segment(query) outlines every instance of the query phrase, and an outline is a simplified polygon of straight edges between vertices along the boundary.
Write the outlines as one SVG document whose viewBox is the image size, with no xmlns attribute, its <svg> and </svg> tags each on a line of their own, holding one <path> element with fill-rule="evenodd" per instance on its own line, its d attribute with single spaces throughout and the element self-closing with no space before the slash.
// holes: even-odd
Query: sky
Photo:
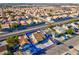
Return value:
<svg viewBox="0 0 79 59">
<path fill-rule="evenodd" d="M 79 3 L 79 0 L 0 0 L 0 3 Z"/>
</svg>

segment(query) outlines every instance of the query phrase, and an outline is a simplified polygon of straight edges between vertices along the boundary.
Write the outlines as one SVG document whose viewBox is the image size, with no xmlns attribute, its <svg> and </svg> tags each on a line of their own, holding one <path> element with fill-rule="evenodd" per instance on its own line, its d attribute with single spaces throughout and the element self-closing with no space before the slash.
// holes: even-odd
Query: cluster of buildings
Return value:
<svg viewBox="0 0 79 59">
<path fill-rule="evenodd" d="M 59 45 L 59 44 L 63 43 L 63 41 L 69 40 L 69 39 L 74 37 L 79 34 L 79 20 L 78 22 L 74 22 L 66 24 L 65 24 L 54 26 L 49 27 L 36 30 L 34 30 L 29 32 L 23 33 L 21 36 L 20 34 L 15 36 L 11 36 L 5 39 L 7 40 L 3 41 L 0 41 L 0 54 L 7 54 L 20 55 L 25 54 L 23 55 L 36 54 L 41 54 L 45 53 L 45 49 L 46 50 L 51 46 L 55 45 Z M 73 20 L 71 19 L 79 17 L 79 10 L 78 12 L 79 8 L 77 7 L 53 7 L 50 6 L 46 7 L 38 7 L 18 8 L 15 7 L 9 8 L 10 7 L 6 8 L 0 8 L 0 32 L 13 32 L 15 31 L 27 29 L 29 27 L 37 26 L 37 28 L 39 24 L 41 26 L 46 24 L 47 25 L 51 23 L 53 24 L 55 22 L 60 22 L 68 20 Z"/>
<path fill-rule="evenodd" d="M 79 21 L 78 22 L 73 22 L 74 23 L 64 24 L 59 26 L 52 27 L 51 28 L 49 27 L 49 28 L 40 29 L 40 30 L 34 30 L 30 32 L 27 32 L 24 34 L 22 35 L 18 35 L 17 38 L 16 38 L 16 36 L 13 37 L 13 38 L 9 38 L 5 40 L 12 40 L 16 38 L 18 40 L 18 44 L 17 41 L 14 41 L 14 43 L 12 43 L 11 41 L 9 42 L 8 41 L 5 41 L 7 44 L 3 45 L 1 44 L 3 46 L 3 48 L 5 48 L 5 45 L 7 46 L 9 46 L 8 48 L 10 49 L 10 51 L 12 54 L 18 55 L 18 54 L 24 54 L 24 55 L 26 54 L 26 55 L 29 55 L 29 54 L 37 54 L 38 53 L 38 54 L 41 54 L 45 52 L 41 52 L 41 50 L 45 51 L 44 49 L 48 48 L 47 48 L 56 44 L 56 45 L 58 45 L 64 42 L 62 42 L 68 40 L 71 38 L 75 37 L 77 35 L 79 34 Z M 9 43 L 12 43 L 13 45 L 11 45 L 9 46 Z M 8 51 L 7 52 L 4 52 L 5 49 L 3 49 L 3 51 L 4 53 L 7 53 Z M 14 43 L 17 43 L 17 44 L 14 45 Z M 3 41 L 3 43 L 5 42 Z M 7 50 L 7 48 L 6 49 Z"/>
<path fill-rule="evenodd" d="M 66 20 L 70 19 L 69 20 L 73 18 L 74 17 L 78 17 L 79 16 L 78 9 L 77 7 L 38 7 L 24 8 L 11 8 L 7 7 L 9 8 L 2 8 L 4 9 L 0 8 L 0 16 L 1 14 L 0 21 L 0 30 L 1 28 L 3 32 L 4 31 L 8 30 L 10 33 L 10 31 L 14 31 L 15 27 L 16 28 L 21 30 L 20 26 L 21 27 L 24 29 L 25 27 L 25 29 L 30 26 L 34 26 L 40 24 L 38 25 L 42 24 L 46 24 L 44 23 L 47 22 L 52 23 L 50 22 L 54 23 L 52 22 L 58 22 Z"/>
</svg>

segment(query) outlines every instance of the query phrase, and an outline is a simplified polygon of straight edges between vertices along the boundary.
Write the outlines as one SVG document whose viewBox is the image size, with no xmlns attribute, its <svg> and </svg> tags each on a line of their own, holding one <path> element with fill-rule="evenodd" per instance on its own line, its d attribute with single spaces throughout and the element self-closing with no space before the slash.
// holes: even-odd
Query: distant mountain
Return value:
<svg viewBox="0 0 79 59">
<path fill-rule="evenodd" d="M 69 3 L 0 3 L 0 7 L 5 7 L 18 6 L 23 5 L 28 6 L 26 5 L 31 6 L 55 6 L 68 5 L 79 6 L 79 4 Z"/>
</svg>

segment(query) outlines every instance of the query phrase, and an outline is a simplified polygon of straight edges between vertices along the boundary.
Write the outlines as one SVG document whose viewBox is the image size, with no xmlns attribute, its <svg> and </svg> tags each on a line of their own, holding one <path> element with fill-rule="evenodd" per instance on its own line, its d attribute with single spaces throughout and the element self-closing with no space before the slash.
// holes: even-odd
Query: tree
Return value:
<svg viewBox="0 0 79 59">
<path fill-rule="evenodd" d="M 74 30 L 70 28 L 71 29 L 69 29 L 65 31 L 69 34 L 73 34 L 74 32 Z"/>
<path fill-rule="evenodd" d="M 6 39 L 6 40 L 8 44 L 7 47 L 8 47 L 7 50 L 8 50 L 7 55 L 12 55 L 16 49 L 15 48 L 19 49 L 18 40 L 18 36 L 11 36 Z"/>
<path fill-rule="evenodd" d="M 76 22 L 76 20 L 71 20 L 70 23 Z"/>
<path fill-rule="evenodd" d="M 18 26 L 18 24 L 17 23 L 13 23 L 11 27 L 12 28 L 17 28 Z"/>
<path fill-rule="evenodd" d="M 18 45 L 18 36 L 12 36 L 8 37 L 6 41 L 7 41 L 9 47 L 12 47 L 16 45 L 17 43 Z"/>
</svg>

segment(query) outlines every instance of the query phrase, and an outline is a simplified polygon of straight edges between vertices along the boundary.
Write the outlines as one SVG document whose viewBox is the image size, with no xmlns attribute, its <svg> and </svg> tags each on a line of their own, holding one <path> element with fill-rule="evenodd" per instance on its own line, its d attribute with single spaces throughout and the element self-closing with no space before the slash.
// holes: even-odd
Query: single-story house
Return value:
<svg viewBox="0 0 79 59">
<path fill-rule="evenodd" d="M 61 27 L 57 26 L 53 28 L 58 34 L 60 34 L 65 33 L 65 29 Z"/>
</svg>

